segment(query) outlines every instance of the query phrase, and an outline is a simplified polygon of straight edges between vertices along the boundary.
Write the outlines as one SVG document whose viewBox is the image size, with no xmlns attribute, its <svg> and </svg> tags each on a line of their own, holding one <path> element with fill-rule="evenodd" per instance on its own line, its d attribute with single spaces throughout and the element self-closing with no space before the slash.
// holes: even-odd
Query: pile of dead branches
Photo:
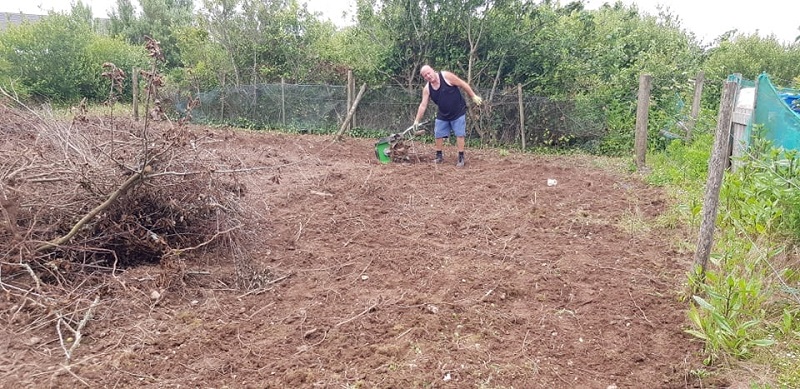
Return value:
<svg viewBox="0 0 800 389">
<path fill-rule="evenodd" d="M 194 260 L 206 251 L 220 261 L 229 261 L 235 265 L 237 286 L 244 288 L 259 288 L 269 279 L 250 264 L 251 259 L 240 244 L 246 212 L 242 208 L 246 188 L 239 180 L 242 168 L 214 153 L 213 143 L 224 141 L 211 132 L 194 132 L 167 122 L 151 123 L 145 131 L 141 123 L 103 118 L 70 121 L 58 120 L 47 110 L 34 111 L 0 102 L 0 266 L 0 286 L 10 307 L 3 316 L 9 323 L 26 317 L 28 331 L 53 325 L 68 364 L 95 309 L 109 299 L 109 283 L 118 271 L 143 263 L 159 265 L 160 273 L 153 287 L 158 291 L 154 303 L 166 292 L 183 286 L 188 267 L 202 269 Z"/>
<path fill-rule="evenodd" d="M 163 283 L 167 284 L 180 276 L 187 253 L 213 249 L 223 243 L 226 252 L 236 254 L 237 231 L 242 225 L 240 202 L 246 187 L 237 180 L 237 167 L 221 159 L 208 145 L 220 141 L 210 132 L 195 133 L 187 129 L 183 120 L 174 124 L 160 115 L 148 115 L 143 122 L 114 118 L 113 114 L 89 120 L 84 102 L 73 109 L 73 121 L 58 120 L 49 109 L 29 109 L 4 90 L 0 90 L 4 96 L 0 102 L 0 250 L 3 268 L 0 277 L 14 270 L 30 274 L 39 283 L 63 284 L 78 270 L 114 271 L 142 263 L 158 263 L 171 274 Z M 147 48 L 153 60 L 152 69 L 141 73 L 147 81 L 147 110 L 158 109 L 158 88 L 164 84 L 157 67 L 163 59 L 158 43 L 148 37 Z M 103 76 L 111 83 L 109 101 L 112 105 L 125 80 L 125 73 L 111 63 L 105 63 Z"/>
<path fill-rule="evenodd" d="M 116 269 L 143 263 L 159 263 L 166 257 L 179 255 L 188 250 L 213 248 L 219 238 L 232 233 L 242 224 L 239 202 L 246 189 L 233 174 L 236 166 L 230 166 L 203 146 L 217 141 L 212 134 L 195 134 L 185 128 L 165 123 L 152 123 L 146 132 L 136 128 L 134 122 L 118 120 L 112 127 L 109 122 L 75 121 L 71 123 L 57 120 L 45 112 L 36 112 L 2 105 L 0 109 L 3 118 L 15 118 L 0 124 L 0 133 L 4 134 L 0 149 L 0 243 L 4 263 L 30 267 L 46 281 L 62 282 L 64 274 L 75 268 Z"/>
<path fill-rule="evenodd" d="M 89 115 L 85 100 L 71 110 L 71 120 L 60 117 L 47 107 L 31 109 L 18 100 L 15 95 L 0 87 L 0 289 L 5 293 L 3 320 L 28 326 L 19 333 L 33 332 L 52 326 L 68 366 L 88 324 L 97 310 L 113 297 L 114 284 L 126 290 L 125 282 L 116 276 L 119 271 L 141 264 L 158 264 L 160 273 L 152 288 L 151 299 L 155 305 L 163 298 L 165 292 L 180 289 L 188 274 L 196 273 L 199 266 L 194 260 L 204 255 L 234 264 L 236 287 L 258 291 L 271 283 L 271 272 L 255 267 L 247 251 L 245 195 L 246 188 L 240 177 L 255 170 L 216 152 L 215 143 L 226 141 L 213 131 L 188 129 L 192 105 L 183 120 L 169 121 L 158 103 L 158 89 L 164 81 L 158 71 L 158 63 L 164 60 L 157 42 L 146 36 L 153 64 L 151 70 L 140 72 L 147 81 L 146 115 L 143 121 L 114 117 L 113 105 L 126 79 L 124 72 L 111 63 L 105 63 L 102 76 L 110 81 L 108 114 Z M 67 367 L 61 370 L 74 375 Z"/>
</svg>

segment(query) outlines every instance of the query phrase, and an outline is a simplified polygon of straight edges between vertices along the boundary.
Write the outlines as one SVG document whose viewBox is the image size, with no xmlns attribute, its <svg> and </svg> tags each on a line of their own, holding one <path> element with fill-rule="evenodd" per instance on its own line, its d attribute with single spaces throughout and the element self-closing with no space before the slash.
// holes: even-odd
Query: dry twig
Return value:
<svg viewBox="0 0 800 389">
<path fill-rule="evenodd" d="M 381 298 L 379 297 L 375 303 L 367 307 L 365 310 L 358 314 L 350 318 L 336 324 L 334 327 L 339 327 L 356 319 L 368 313 L 373 311 L 380 303 L 381 302 Z"/>
<path fill-rule="evenodd" d="M 69 364 L 72 358 L 74 351 L 79 345 L 83 335 L 82 331 L 93 315 L 94 308 L 99 304 L 99 296 L 97 296 L 86 311 L 83 318 L 74 330 L 59 312 L 57 317 L 56 328 L 58 333 L 60 344 L 66 356 L 67 364 Z M 64 337 L 61 328 L 62 322 L 72 333 L 72 344 L 68 349 L 66 346 Z"/>
</svg>

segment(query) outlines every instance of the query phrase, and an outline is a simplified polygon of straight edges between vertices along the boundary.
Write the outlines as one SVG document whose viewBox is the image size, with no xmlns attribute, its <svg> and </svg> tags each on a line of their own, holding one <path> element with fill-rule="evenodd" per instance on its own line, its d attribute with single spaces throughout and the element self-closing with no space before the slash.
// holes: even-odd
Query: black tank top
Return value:
<svg viewBox="0 0 800 389">
<path fill-rule="evenodd" d="M 445 80 L 442 72 L 439 72 L 440 85 L 438 90 L 433 88 L 433 86 L 429 84 L 430 97 L 438 107 L 437 119 L 449 121 L 455 120 L 466 113 L 466 103 L 459 88 L 448 84 Z"/>
</svg>

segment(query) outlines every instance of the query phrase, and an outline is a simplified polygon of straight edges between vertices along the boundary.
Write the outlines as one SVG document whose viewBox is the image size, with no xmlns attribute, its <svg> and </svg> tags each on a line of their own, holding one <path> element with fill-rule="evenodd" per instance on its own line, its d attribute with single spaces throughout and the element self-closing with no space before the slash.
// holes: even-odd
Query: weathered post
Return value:
<svg viewBox="0 0 800 389">
<path fill-rule="evenodd" d="M 637 110 L 635 136 L 635 161 L 637 170 L 641 170 L 645 168 L 645 159 L 647 144 L 648 123 L 649 109 L 650 93 L 652 85 L 652 76 L 648 74 L 642 74 L 640 77 Z"/>
<path fill-rule="evenodd" d="M 694 273 L 698 276 L 697 282 L 703 279 L 713 243 L 713 236 L 717 214 L 720 190 L 724 172 L 726 168 L 726 164 L 731 122 L 734 103 L 739 85 L 738 81 L 727 81 L 723 89 L 714 144 L 711 158 L 709 162 L 709 170 L 702 210 L 702 218 L 699 237 L 694 259 Z"/>
<path fill-rule="evenodd" d="M 284 127 L 286 126 L 285 113 L 285 78 L 281 76 L 281 122 Z"/>
<path fill-rule="evenodd" d="M 520 128 L 520 134 L 522 150 L 524 151 L 526 148 L 526 142 L 525 123 L 524 110 L 523 97 L 522 84 L 518 84 L 518 100 L 519 106 Z"/>
<path fill-rule="evenodd" d="M 135 121 L 139 120 L 138 106 L 139 98 L 138 70 L 135 66 L 132 70 L 132 92 L 133 112 L 133 116 Z"/>
<path fill-rule="evenodd" d="M 355 96 L 355 80 L 353 76 L 349 80 L 351 93 Z M 350 126 L 351 128 L 356 127 L 356 114 L 354 110 L 351 118 L 350 121 Z M 353 105 L 357 104 L 354 100 Z M 352 106 L 348 106 L 348 111 L 351 107 Z M 357 98 L 356 101 L 358 100 Z"/>
<path fill-rule="evenodd" d="M 691 140 L 693 130 L 695 126 L 699 113 L 701 103 L 703 86 L 704 82 L 704 71 L 699 71 L 695 79 L 694 92 L 692 105 L 690 115 L 690 120 L 687 126 L 686 141 Z"/>
<path fill-rule="evenodd" d="M 226 81 L 226 77 L 225 73 L 223 73 L 221 79 L 220 98 L 219 96 L 220 102 L 220 120 L 223 121 L 225 120 L 225 95 Z"/>
<path fill-rule="evenodd" d="M 353 104 L 350 108 L 346 117 L 340 128 L 334 138 L 334 141 L 342 140 L 341 139 L 344 132 L 347 127 L 348 123 L 354 115 L 357 107 L 366 89 L 367 85 L 365 82 L 362 86 L 353 103 Z"/>
<path fill-rule="evenodd" d="M 348 70 L 347 75 L 347 84 L 346 88 L 347 92 L 347 110 L 349 110 L 352 105 L 355 91 L 354 90 L 354 85 L 353 74 L 352 70 Z M 352 130 L 352 125 L 348 125 L 348 130 Z"/>
</svg>

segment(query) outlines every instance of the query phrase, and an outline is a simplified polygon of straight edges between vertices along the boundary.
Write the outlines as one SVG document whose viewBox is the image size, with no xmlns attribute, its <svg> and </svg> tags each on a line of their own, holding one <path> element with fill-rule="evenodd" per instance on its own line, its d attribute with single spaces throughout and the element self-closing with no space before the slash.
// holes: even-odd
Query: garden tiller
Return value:
<svg viewBox="0 0 800 389">
<path fill-rule="evenodd" d="M 396 162 L 409 161 L 411 156 L 412 142 L 415 137 L 424 134 L 425 130 L 418 129 L 421 126 L 428 123 L 428 120 L 418 124 L 416 132 L 414 124 L 400 133 L 395 133 L 379 139 L 375 144 L 375 150 L 377 158 L 381 163 L 386 164 L 394 161 Z"/>
</svg>

